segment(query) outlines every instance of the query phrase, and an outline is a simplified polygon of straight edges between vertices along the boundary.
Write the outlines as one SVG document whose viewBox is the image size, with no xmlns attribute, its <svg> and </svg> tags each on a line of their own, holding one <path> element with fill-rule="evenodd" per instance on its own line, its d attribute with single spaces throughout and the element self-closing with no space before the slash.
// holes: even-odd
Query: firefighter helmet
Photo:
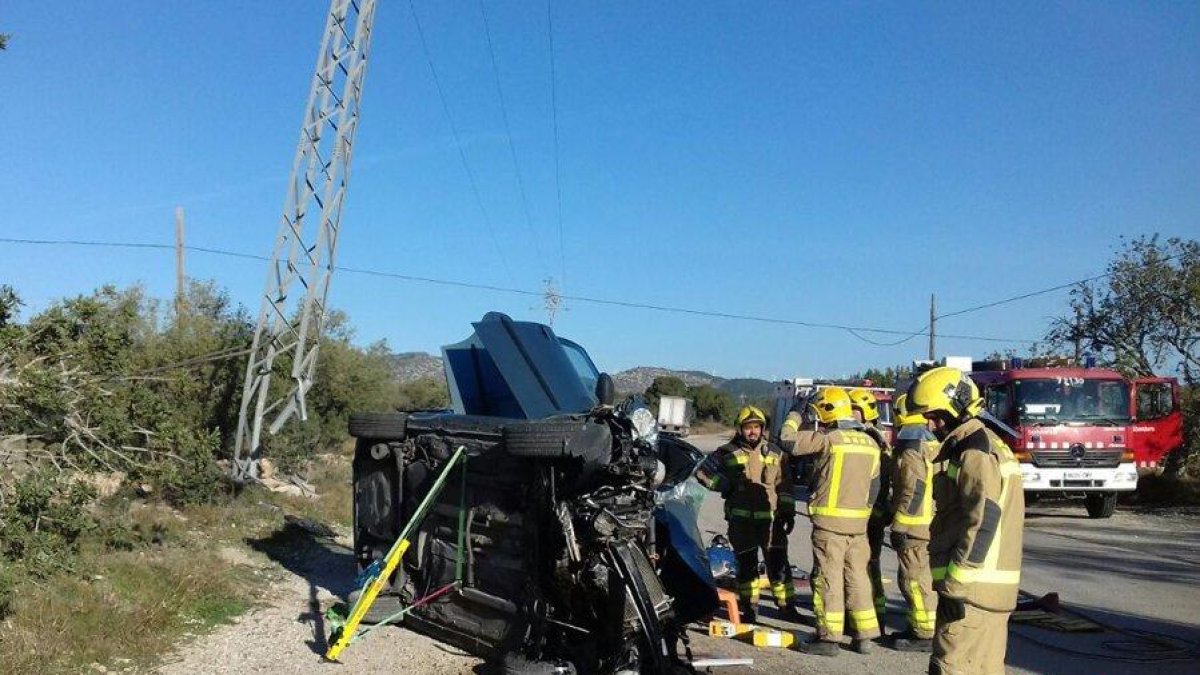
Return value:
<svg viewBox="0 0 1200 675">
<path fill-rule="evenodd" d="M 739 429 L 746 424 L 757 423 L 766 426 L 766 417 L 762 410 L 754 406 L 746 406 L 740 410 L 736 418 L 736 425 Z"/>
<path fill-rule="evenodd" d="M 831 424 L 839 420 L 853 419 L 851 400 L 845 389 L 838 387 L 827 387 L 819 390 L 811 405 L 815 412 L 818 421 L 824 424 Z"/>
<path fill-rule="evenodd" d="M 906 403 L 909 414 L 927 416 L 931 413 L 944 412 L 952 418 L 961 421 L 978 415 L 983 407 L 983 400 L 975 383 L 964 373 L 957 369 L 943 366 L 929 370 L 919 376 L 909 389 Z"/>
<path fill-rule="evenodd" d="M 862 422 L 870 422 L 879 419 L 878 405 L 876 397 L 870 390 L 858 388 L 848 391 L 852 407 L 859 410 L 862 415 Z"/>
<path fill-rule="evenodd" d="M 908 394 L 901 394 L 896 398 L 895 403 L 896 419 L 898 426 L 918 425 L 925 426 L 925 420 L 922 415 L 911 413 L 908 409 L 907 402 Z"/>
</svg>

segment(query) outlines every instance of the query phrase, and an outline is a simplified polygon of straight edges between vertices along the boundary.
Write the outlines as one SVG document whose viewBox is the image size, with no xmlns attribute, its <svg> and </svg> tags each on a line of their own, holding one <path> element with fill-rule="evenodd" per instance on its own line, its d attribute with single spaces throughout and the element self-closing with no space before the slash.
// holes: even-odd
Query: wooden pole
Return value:
<svg viewBox="0 0 1200 675">
<path fill-rule="evenodd" d="M 185 231 L 184 211 L 182 206 L 177 206 L 175 210 L 175 236 L 176 244 L 175 248 L 176 276 L 176 309 L 177 317 L 182 315 L 186 296 L 185 279 L 184 235 Z"/>
<path fill-rule="evenodd" d="M 929 320 L 929 335 L 928 358 L 931 362 L 936 359 L 936 295 L 931 293 Z"/>
</svg>

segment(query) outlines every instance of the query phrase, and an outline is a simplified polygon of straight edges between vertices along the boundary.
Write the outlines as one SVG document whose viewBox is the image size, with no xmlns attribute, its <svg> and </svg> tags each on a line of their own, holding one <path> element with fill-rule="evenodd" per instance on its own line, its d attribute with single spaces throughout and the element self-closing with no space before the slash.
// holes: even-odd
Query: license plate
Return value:
<svg viewBox="0 0 1200 675">
<path fill-rule="evenodd" d="M 1080 471 L 1068 471 L 1063 475 L 1067 479 L 1088 479 L 1092 477 L 1092 472 Z"/>
</svg>

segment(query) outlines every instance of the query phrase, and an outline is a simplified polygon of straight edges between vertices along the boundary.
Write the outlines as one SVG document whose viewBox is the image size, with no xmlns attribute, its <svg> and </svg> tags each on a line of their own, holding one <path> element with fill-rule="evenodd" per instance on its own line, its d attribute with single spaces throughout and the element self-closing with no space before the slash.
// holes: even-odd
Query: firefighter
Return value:
<svg viewBox="0 0 1200 675">
<path fill-rule="evenodd" d="M 847 613 L 855 631 L 854 650 L 864 654 L 870 651 L 871 641 L 880 634 L 867 571 L 870 551 L 866 536 L 867 523 L 878 488 L 880 452 L 878 443 L 854 420 L 849 396 L 843 388 L 831 387 L 819 390 L 811 405 L 819 426 L 815 431 L 799 431 L 803 420 L 799 412 L 790 412 L 781 432 L 781 439 L 792 456 L 815 455 L 813 492 L 809 502 L 814 560 L 811 578 L 814 611 L 817 621 L 817 637 L 805 647 L 809 653 L 835 657 L 846 626 Z"/>
<path fill-rule="evenodd" d="M 697 472 L 698 479 L 709 489 L 719 492 L 723 497 L 730 542 L 736 554 L 739 612 L 746 623 L 756 622 L 759 591 L 759 551 L 763 553 L 771 588 L 782 617 L 795 622 L 800 618 L 793 604 L 794 586 L 786 553 L 787 537 L 794 527 L 795 508 L 790 479 L 785 475 L 785 458 L 780 448 L 765 437 L 766 415 L 757 407 L 747 406 L 738 413 L 736 420 L 737 431 L 731 442 L 720 447 L 705 460 Z"/>
<path fill-rule="evenodd" d="M 937 458 L 943 467 L 934 476 L 934 512 L 929 549 L 932 577 L 939 597 L 929 671 L 933 675 L 966 673 L 987 675 L 1004 673 L 1008 618 L 1016 604 L 1020 573 L 1024 511 L 1023 488 L 1019 465 L 1010 449 L 992 428 L 1003 428 L 984 409 L 978 388 L 962 371 L 948 367 L 938 367 L 921 374 L 908 391 L 906 404 L 909 414 L 920 414 L 931 423 L 932 431 L 943 444 Z"/>
<path fill-rule="evenodd" d="M 889 485 L 892 472 L 892 450 L 886 438 L 878 426 L 879 415 L 877 399 L 871 391 L 866 389 L 851 389 L 849 394 L 854 415 L 863 425 L 863 430 L 874 439 L 880 448 L 880 488 L 868 522 L 867 534 L 870 553 L 868 568 L 876 614 L 882 620 L 886 614 L 886 593 L 883 585 L 880 559 L 883 545 L 884 531 L 891 518 L 889 507 Z"/>
<path fill-rule="evenodd" d="M 893 470 L 890 477 L 891 491 L 890 510 L 893 514 L 890 542 L 899 560 L 898 584 L 908 605 L 908 629 L 892 636 L 893 646 L 900 651 L 930 651 L 934 634 L 936 597 L 933 590 L 928 551 L 931 524 L 933 517 L 933 497 L 934 461 L 940 448 L 922 416 L 909 413 L 906 395 L 902 394 L 895 400 L 896 422 L 899 429 L 893 451 Z"/>
</svg>

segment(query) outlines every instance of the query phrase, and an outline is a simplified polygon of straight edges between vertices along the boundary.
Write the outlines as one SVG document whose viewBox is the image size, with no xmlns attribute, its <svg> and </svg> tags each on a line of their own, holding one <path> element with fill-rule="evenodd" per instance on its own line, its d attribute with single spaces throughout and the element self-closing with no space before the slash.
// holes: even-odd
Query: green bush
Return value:
<svg viewBox="0 0 1200 675">
<path fill-rule="evenodd" d="M 220 445 L 220 434 L 214 430 L 207 433 L 172 425 L 150 441 L 151 454 L 158 458 L 146 477 L 160 489 L 164 500 L 175 506 L 187 506 L 216 503 L 225 499 L 232 493 L 228 476 L 216 465 L 216 454 Z"/>
<path fill-rule="evenodd" d="M 0 620 L 4 619 L 12 613 L 13 602 L 16 595 L 16 589 L 19 579 L 15 570 L 10 565 L 0 565 Z"/>
<path fill-rule="evenodd" d="M 80 481 L 69 482 L 47 469 L 28 473 L 14 482 L 1 496 L 0 503 L 0 558 L 19 571 L 38 578 L 45 578 L 59 571 L 72 570 L 82 535 L 97 525 L 87 507 L 96 496 L 94 489 Z"/>
</svg>

